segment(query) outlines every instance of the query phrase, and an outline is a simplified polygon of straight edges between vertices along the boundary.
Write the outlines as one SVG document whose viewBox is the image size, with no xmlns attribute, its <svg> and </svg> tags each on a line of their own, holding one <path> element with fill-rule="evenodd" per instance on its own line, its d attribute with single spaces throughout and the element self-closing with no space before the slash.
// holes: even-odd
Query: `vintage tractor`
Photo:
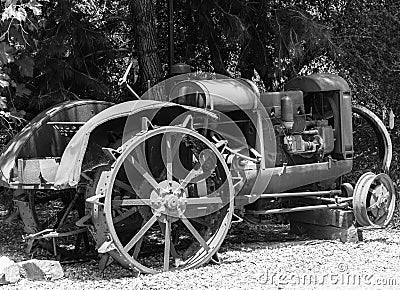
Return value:
<svg viewBox="0 0 400 290">
<path fill-rule="evenodd" d="M 14 201 L 25 227 L 29 251 L 34 251 L 38 246 L 52 250 L 56 255 L 89 253 L 93 247 L 101 256 L 100 264 L 102 269 L 113 260 L 125 267 L 148 273 L 196 267 L 213 260 L 229 229 L 232 221 L 244 219 L 253 223 L 262 223 L 265 216 L 275 213 L 312 212 L 319 209 L 335 209 L 352 210 L 358 227 L 384 227 L 391 221 L 395 206 L 395 191 L 392 180 L 388 176 L 392 153 L 391 140 L 385 127 L 377 116 L 365 108 L 352 105 L 349 86 L 341 77 L 329 74 L 317 74 L 293 79 L 286 84 L 285 91 L 260 93 L 255 84 L 249 80 L 212 77 L 180 76 L 158 84 L 138 100 L 114 105 L 110 103 L 89 100 L 69 102 L 56 106 L 40 114 L 21 131 L 5 148 L 0 158 L 2 186 L 14 189 Z M 355 186 L 343 178 L 352 171 L 354 155 L 352 121 L 352 114 L 364 119 L 372 126 L 379 144 L 380 167 L 377 173 L 367 172 L 361 176 Z M 271 200 L 280 200 L 271 208 Z"/>
</svg>

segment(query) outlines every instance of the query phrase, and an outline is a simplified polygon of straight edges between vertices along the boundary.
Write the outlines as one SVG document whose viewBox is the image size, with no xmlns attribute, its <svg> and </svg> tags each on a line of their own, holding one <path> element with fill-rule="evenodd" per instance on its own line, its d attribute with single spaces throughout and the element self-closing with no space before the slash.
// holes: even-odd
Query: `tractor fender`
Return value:
<svg viewBox="0 0 400 290">
<path fill-rule="evenodd" d="M 85 122 L 100 111 L 112 106 L 112 103 L 93 100 L 80 100 L 78 101 L 69 101 L 58 104 L 40 113 L 25 126 L 3 149 L 0 156 L 0 171 L 1 175 L 0 184 L 2 186 L 9 187 L 12 181 L 13 169 L 16 165 L 17 160 L 21 158 L 54 157 L 60 157 L 64 149 L 67 144 L 67 140 L 60 135 L 53 127 L 46 123 L 56 121 L 62 121 Z"/>
<path fill-rule="evenodd" d="M 86 161 L 85 156 L 92 148 L 90 138 L 93 131 L 109 124 L 118 119 L 126 118 L 140 114 L 146 116 L 146 111 L 157 110 L 167 107 L 178 107 L 186 111 L 190 111 L 200 113 L 212 118 L 217 119 L 217 115 L 210 111 L 205 109 L 187 106 L 174 103 L 149 100 L 136 100 L 117 104 L 101 112 L 85 123 L 73 137 L 67 146 L 62 156 L 58 170 L 56 175 L 54 184 L 55 188 L 59 190 L 67 188 L 76 187 L 80 180 L 82 171 Z M 125 123 L 117 125 L 123 128 L 116 128 L 123 132 L 124 131 Z"/>
<path fill-rule="evenodd" d="M 379 154 L 382 161 L 382 169 L 381 167 L 382 172 L 387 173 L 389 172 L 392 159 L 393 152 L 393 148 L 392 143 L 389 132 L 387 131 L 386 127 L 379 117 L 371 111 L 365 107 L 358 105 L 353 105 L 352 111 L 357 114 L 364 118 L 372 127 L 375 133 L 378 138 Z"/>
</svg>

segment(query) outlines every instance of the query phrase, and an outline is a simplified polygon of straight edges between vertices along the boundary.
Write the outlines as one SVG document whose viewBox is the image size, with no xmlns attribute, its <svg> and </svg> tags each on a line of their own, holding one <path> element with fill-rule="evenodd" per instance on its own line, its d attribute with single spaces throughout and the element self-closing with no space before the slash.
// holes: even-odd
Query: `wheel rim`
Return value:
<svg viewBox="0 0 400 290">
<path fill-rule="evenodd" d="M 370 125 L 374 132 L 377 143 L 377 147 L 379 155 L 380 168 L 377 168 L 377 170 L 381 170 L 383 172 L 388 173 L 390 168 L 393 153 L 393 149 L 391 140 L 390 135 L 387 130 L 385 126 L 378 116 L 376 116 L 373 112 L 362 106 L 354 105 L 352 108 L 353 113 L 358 115 Z"/>
<path fill-rule="evenodd" d="M 141 133 L 124 144 L 119 155 L 109 171 L 103 172 L 96 193 L 101 201 L 104 196 L 104 212 L 107 229 L 102 231 L 106 241 L 112 244 L 110 254 L 123 265 L 148 273 L 197 267 L 208 261 L 220 246 L 229 228 L 233 210 L 234 189 L 230 173 L 222 155 L 210 141 L 196 132 L 185 127 L 167 126 Z M 193 165 L 185 170 L 180 161 L 175 167 L 174 153 L 181 157 L 182 145 L 176 150 L 174 143 L 179 142 L 186 147 L 187 140 L 195 141 L 202 145 L 200 151 L 197 147 L 189 150 Z M 151 164 L 150 169 L 145 155 L 160 147 L 162 141 L 167 151 L 162 156 L 164 160 L 164 169 L 157 173 L 157 165 Z M 163 243 L 163 250 L 157 252 L 157 244 L 150 249 L 151 264 L 145 256 L 152 238 L 157 241 L 161 239 Z M 121 234 L 119 221 L 125 221 L 125 227 L 121 229 L 128 233 L 128 239 Z M 188 244 L 186 236 L 191 236 L 192 242 Z M 175 267 L 172 267 L 171 258 L 175 259 Z M 127 231 L 129 220 L 132 231 Z M 126 188 L 129 183 L 133 189 Z"/>
<path fill-rule="evenodd" d="M 378 227 L 387 226 L 392 219 L 395 207 L 395 191 L 393 183 L 389 176 L 383 173 L 376 175 L 370 172 L 368 172 L 361 176 L 355 187 L 354 191 L 353 206 L 355 217 L 359 225 L 364 226 L 373 226 Z"/>
<path fill-rule="evenodd" d="M 29 234 L 27 237 L 28 245 L 31 245 L 36 239 L 38 241 L 37 245 L 56 254 L 60 254 L 62 258 L 82 258 L 82 253 L 78 253 L 80 245 L 83 238 L 85 245 L 85 249 L 88 253 L 90 246 L 86 233 L 81 231 L 75 224 L 84 214 L 83 200 L 80 195 L 75 190 L 64 192 L 66 191 L 55 192 L 53 191 L 43 192 L 32 190 L 26 190 L 22 196 L 18 197 L 17 204 L 21 213 L 25 231 Z M 49 233 L 56 233 L 62 236 L 55 239 L 56 244 L 53 244 L 51 240 L 45 236 Z M 32 249 L 28 246 L 28 250 Z M 77 234 L 73 233 L 80 232 Z"/>
</svg>

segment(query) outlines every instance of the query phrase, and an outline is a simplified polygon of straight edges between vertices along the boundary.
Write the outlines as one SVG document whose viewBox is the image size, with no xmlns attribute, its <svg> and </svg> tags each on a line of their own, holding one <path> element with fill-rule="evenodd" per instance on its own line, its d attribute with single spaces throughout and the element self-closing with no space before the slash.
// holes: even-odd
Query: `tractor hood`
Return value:
<svg viewBox="0 0 400 290">
<path fill-rule="evenodd" d="M 258 108 L 260 93 L 256 85 L 252 81 L 244 79 L 232 79 L 203 80 L 188 80 L 180 82 L 173 87 L 169 96 L 169 100 L 181 104 L 224 112 L 238 110 L 253 110 Z"/>
<path fill-rule="evenodd" d="M 307 76 L 299 76 L 292 79 L 285 85 L 285 90 L 300 90 L 307 93 L 310 92 L 340 91 L 347 92 L 351 91 L 348 84 L 344 79 L 337 75 L 325 73 L 326 74 L 315 74 Z"/>
</svg>

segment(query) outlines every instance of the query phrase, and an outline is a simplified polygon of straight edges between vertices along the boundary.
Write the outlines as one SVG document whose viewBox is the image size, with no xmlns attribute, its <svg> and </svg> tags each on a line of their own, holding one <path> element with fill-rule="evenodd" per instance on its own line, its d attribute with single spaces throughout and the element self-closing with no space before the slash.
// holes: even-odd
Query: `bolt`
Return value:
<svg viewBox="0 0 400 290">
<path fill-rule="evenodd" d="M 171 199 L 169 205 L 170 203 L 170 207 L 176 207 L 177 205 L 177 200 L 175 199 Z"/>
</svg>

